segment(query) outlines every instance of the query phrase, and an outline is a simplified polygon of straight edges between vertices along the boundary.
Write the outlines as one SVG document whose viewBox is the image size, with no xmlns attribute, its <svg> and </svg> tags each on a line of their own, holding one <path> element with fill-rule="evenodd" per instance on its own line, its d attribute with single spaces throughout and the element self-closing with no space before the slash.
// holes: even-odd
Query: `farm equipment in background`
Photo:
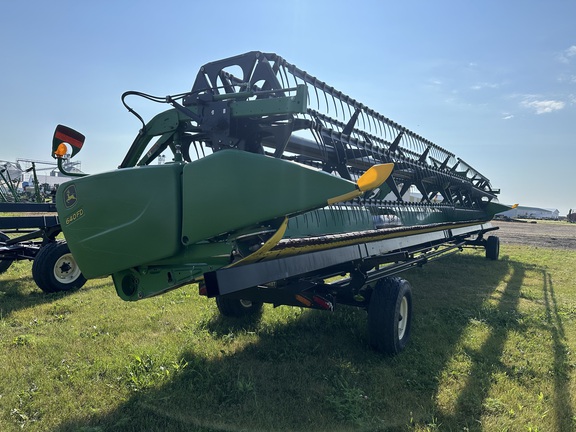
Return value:
<svg viewBox="0 0 576 432">
<path fill-rule="evenodd" d="M 191 91 L 162 98 L 130 90 L 122 95 L 123 104 L 143 125 L 117 170 L 76 178 L 59 188 L 55 199 L 61 226 L 71 252 L 85 278 L 112 275 L 117 294 L 126 301 L 141 300 L 190 283 L 199 283 L 200 294 L 215 298 L 221 314 L 235 316 L 257 313 L 264 303 L 332 310 L 338 303 L 367 309 L 371 346 L 390 355 L 402 351 L 410 335 L 412 300 L 410 283 L 396 276 L 407 269 L 459 251 L 466 246 L 485 247 L 487 258 L 498 259 L 499 239 L 485 234 L 498 228 L 489 224 L 494 214 L 509 208 L 497 202 L 498 191 L 492 188 L 488 179 L 454 154 L 389 119 L 272 53 L 251 52 L 204 65 L 198 72 Z M 53 142 L 53 154 L 60 162 L 68 150 L 73 158 L 83 146 L 83 136 L 70 128 L 58 125 Z M 129 95 L 172 106 L 146 123 L 125 101 Z M 152 164 L 166 152 L 172 152 L 172 160 L 164 164 Z"/>
<path fill-rule="evenodd" d="M 12 162 L 4 161 L 0 161 L 0 202 L 13 202 L 18 200 L 18 192 L 17 190 L 20 178 L 23 172 L 23 171 L 19 165 Z"/>
<path fill-rule="evenodd" d="M 56 165 L 56 164 L 22 159 L 15 162 L 0 161 L 0 274 L 6 272 L 15 260 L 32 260 L 32 275 L 37 286 L 47 293 L 72 290 L 82 287 L 86 281 L 71 254 L 65 241 L 57 238 L 61 231 L 59 220 L 56 214 L 56 205 L 51 202 L 55 188 L 50 189 L 48 184 L 39 184 L 36 164 Z M 31 182 L 22 181 L 25 173 L 30 173 Z M 30 162 L 29 168 L 19 162 Z M 68 168 L 76 165 L 67 163 Z M 66 177 L 60 180 L 67 181 Z M 51 167 L 39 170 L 55 168 Z"/>
<path fill-rule="evenodd" d="M 0 274 L 6 272 L 14 261 L 25 260 L 32 260 L 32 275 L 36 285 L 46 293 L 75 290 L 83 286 L 86 281 L 69 250 L 66 242 L 57 238 L 61 231 L 59 220 L 56 214 L 56 206 L 52 203 L 36 203 L 16 202 L 5 203 L 0 202 L 0 213 L 8 213 L 17 215 L 0 216 Z"/>
</svg>

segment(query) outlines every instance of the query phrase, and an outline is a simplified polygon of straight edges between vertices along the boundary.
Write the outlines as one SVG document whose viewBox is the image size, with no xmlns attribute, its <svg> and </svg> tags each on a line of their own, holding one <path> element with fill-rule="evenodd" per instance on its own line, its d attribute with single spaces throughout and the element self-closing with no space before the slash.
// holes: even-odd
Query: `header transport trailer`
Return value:
<svg viewBox="0 0 576 432">
<path fill-rule="evenodd" d="M 32 273 L 35 282 L 43 291 L 48 293 L 76 289 L 82 287 L 86 281 L 71 254 L 65 241 L 56 238 L 62 232 L 54 203 L 44 202 L 40 203 L 32 202 L 0 202 L 0 275 L 8 270 L 14 261 L 23 260 L 33 260 Z"/>
<path fill-rule="evenodd" d="M 387 355 L 401 352 L 410 337 L 412 306 L 411 284 L 397 276 L 402 271 L 471 246 L 484 247 L 489 260 L 499 258 L 499 238 L 485 235 L 496 228 L 489 223 L 494 214 L 510 208 L 498 203 L 497 194 L 486 177 L 452 153 L 396 123 L 272 53 L 250 52 L 201 66 L 190 92 L 162 97 L 131 91 L 122 94 L 123 105 L 141 121 L 142 127 L 117 170 L 77 177 L 58 188 L 56 201 L 60 223 L 69 248 L 84 277 L 88 279 L 111 275 L 118 295 L 127 302 L 144 299 L 187 284 L 198 283 L 200 294 L 215 298 L 220 312 L 230 317 L 258 313 L 264 303 L 331 310 L 339 303 L 367 309 L 370 345 Z M 85 136 L 65 126 L 56 127 L 52 153 L 60 162 L 67 153 L 74 157 L 83 146 Z M 125 101 L 134 96 L 170 106 L 147 123 Z M 171 154 L 170 162 L 158 164 L 165 152 Z"/>
<path fill-rule="evenodd" d="M 56 164 L 24 159 L 18 159 L 16 163 L 0 160 L 0 274 L 6 272 L 16 260 L 33 260 L 32 275 L 37 285 L 45 292 L 65 291 L 82 287 L 86 281 L 68 249 L 66 242 L 58 239 L 61 229 L 55 204 L 51 202 L 57 185 L 40 184 L 37 171 L 47 168 L 36 168 L 36 163 L 46 165 L 56 165 Z M 67 170 L 71 169 L 78 172 L 77 163 L 71 164 L 67 159 L 64 163 Z M 20 165 L 20 161 L 31 164 L 30 168 L 25 169 Z M 23 181 L 25 173 L 30 173 L 30 182 Z M 66 180 L 61 178 L 49 176 L 55 180 Z"/>
</svg>

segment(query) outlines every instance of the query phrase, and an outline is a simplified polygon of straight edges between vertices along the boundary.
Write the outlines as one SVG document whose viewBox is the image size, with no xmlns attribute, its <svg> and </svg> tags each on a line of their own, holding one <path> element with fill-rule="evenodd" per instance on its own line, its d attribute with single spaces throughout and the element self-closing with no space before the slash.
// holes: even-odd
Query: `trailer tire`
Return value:
<svg viewBox="0 0 576 432">
<path fill-rule="evenodd" d="M 231 298 L 224 296 L 216 296 L 216 302 L 219 312 L 226 317 L 239 318 L 250 316 L 254 316 L 262 312 L 263 302 L 258 302 L 235 298 Z"/>
<path fill-rule="evenodd" d="M 46 293 L 50 293 L 75 290 L 80 288 L 84 285 L 86 281 L 70 251 L 66 242 L 59 241 L 50 243 L 40 248 L 33 262 L 32 269 L 32 275 L 34 280 L 39 288 Z"/>
<path fill-rule="evenodd" d="M 412 289 L 410 284 L 407 280 L 397 277 L 391 277 L 380 280 L 373 289 L 368 309 L 368 324 L 369 342 L 372 348 L 381 353 L 392 356 L 401 352 L 406 346 L 410 338 L 411 332 L 412 310 Z"/>
<path fill-rule="evenodd" d="M 0 260 L 0 274 L 6 272 L 13 262 L 13 260 Z M 0 242 L 6 242 L 10 238 L 5 234 L 1 232 L 0 233 Z"/>
<path fill-rule="evenodd" d="M 495 236 L 489 236 L 486 241 L 485 248 L 486 258 L 492 260 L 498 260 L 499 256 L 500 244 L 499 237 Z"/>
</svg>

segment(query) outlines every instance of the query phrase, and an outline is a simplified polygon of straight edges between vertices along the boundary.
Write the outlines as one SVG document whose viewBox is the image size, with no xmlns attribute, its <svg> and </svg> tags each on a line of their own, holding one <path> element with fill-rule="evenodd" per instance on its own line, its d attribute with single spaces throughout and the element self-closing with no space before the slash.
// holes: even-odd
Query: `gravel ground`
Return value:
<svg viewBox="0 0 576 432">
<path fill-rule="evenodd" d="M 498 236 L 503 243 L 560 249 L 576 250 L 576 223 L 544 221 L 536 221 L 518 222 L 495 220 L 491 224 L 500 228 L 500 229 L 489 234 Z"/>
</svg>

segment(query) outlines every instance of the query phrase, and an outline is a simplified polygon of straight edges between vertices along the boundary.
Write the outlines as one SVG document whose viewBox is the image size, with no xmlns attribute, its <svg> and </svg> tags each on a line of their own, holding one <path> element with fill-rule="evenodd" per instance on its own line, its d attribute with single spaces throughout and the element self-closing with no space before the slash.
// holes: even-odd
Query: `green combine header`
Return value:
<svg viewBox="0 0 576 432">
<path fill-rule="evenodd" d="M 77 178 L 59 187 L 56 200 L 60 224 L 71 253 L 86 279 L 112 275 L 118 295 L 126 301 L 140 300 L 191 283 L 199 283 L 200 294 L 215 297 L 222 314 L 238 316 L 259 312 L 262 303 L 331 310 L 339 303 L 368 309 L 370 341 L 375 348 L 391 355 L 403 349 L 409 337 L 412 306 L 410 283 L 395 276 L 404 270 L 471 246 L 485 247 L 487 258 L 498 259 L 499 238 L 485 235 L 496 228 L 489 223 L 494 214 L 509 208 L 497 202 L 497 192 L 486 177 L 455 155 L 389 119 L 272 53 L 251 52 L 201 66 L 191 91 L 162 98 L 131 91 L 124 94 L 121 101 L 142 123 L 142 127 L 117 170 Z M 64 126 L 56 127 L 52 155 L 61 161 L 67 150 L 73 157 L 83 148 L 84 135 Z M 170 107 L 146 123 L 126 102 L 129 97 L 141 97 Z M 159 156 L 169 154 L 167 163 L 158 164 Z"/>
</svg>

